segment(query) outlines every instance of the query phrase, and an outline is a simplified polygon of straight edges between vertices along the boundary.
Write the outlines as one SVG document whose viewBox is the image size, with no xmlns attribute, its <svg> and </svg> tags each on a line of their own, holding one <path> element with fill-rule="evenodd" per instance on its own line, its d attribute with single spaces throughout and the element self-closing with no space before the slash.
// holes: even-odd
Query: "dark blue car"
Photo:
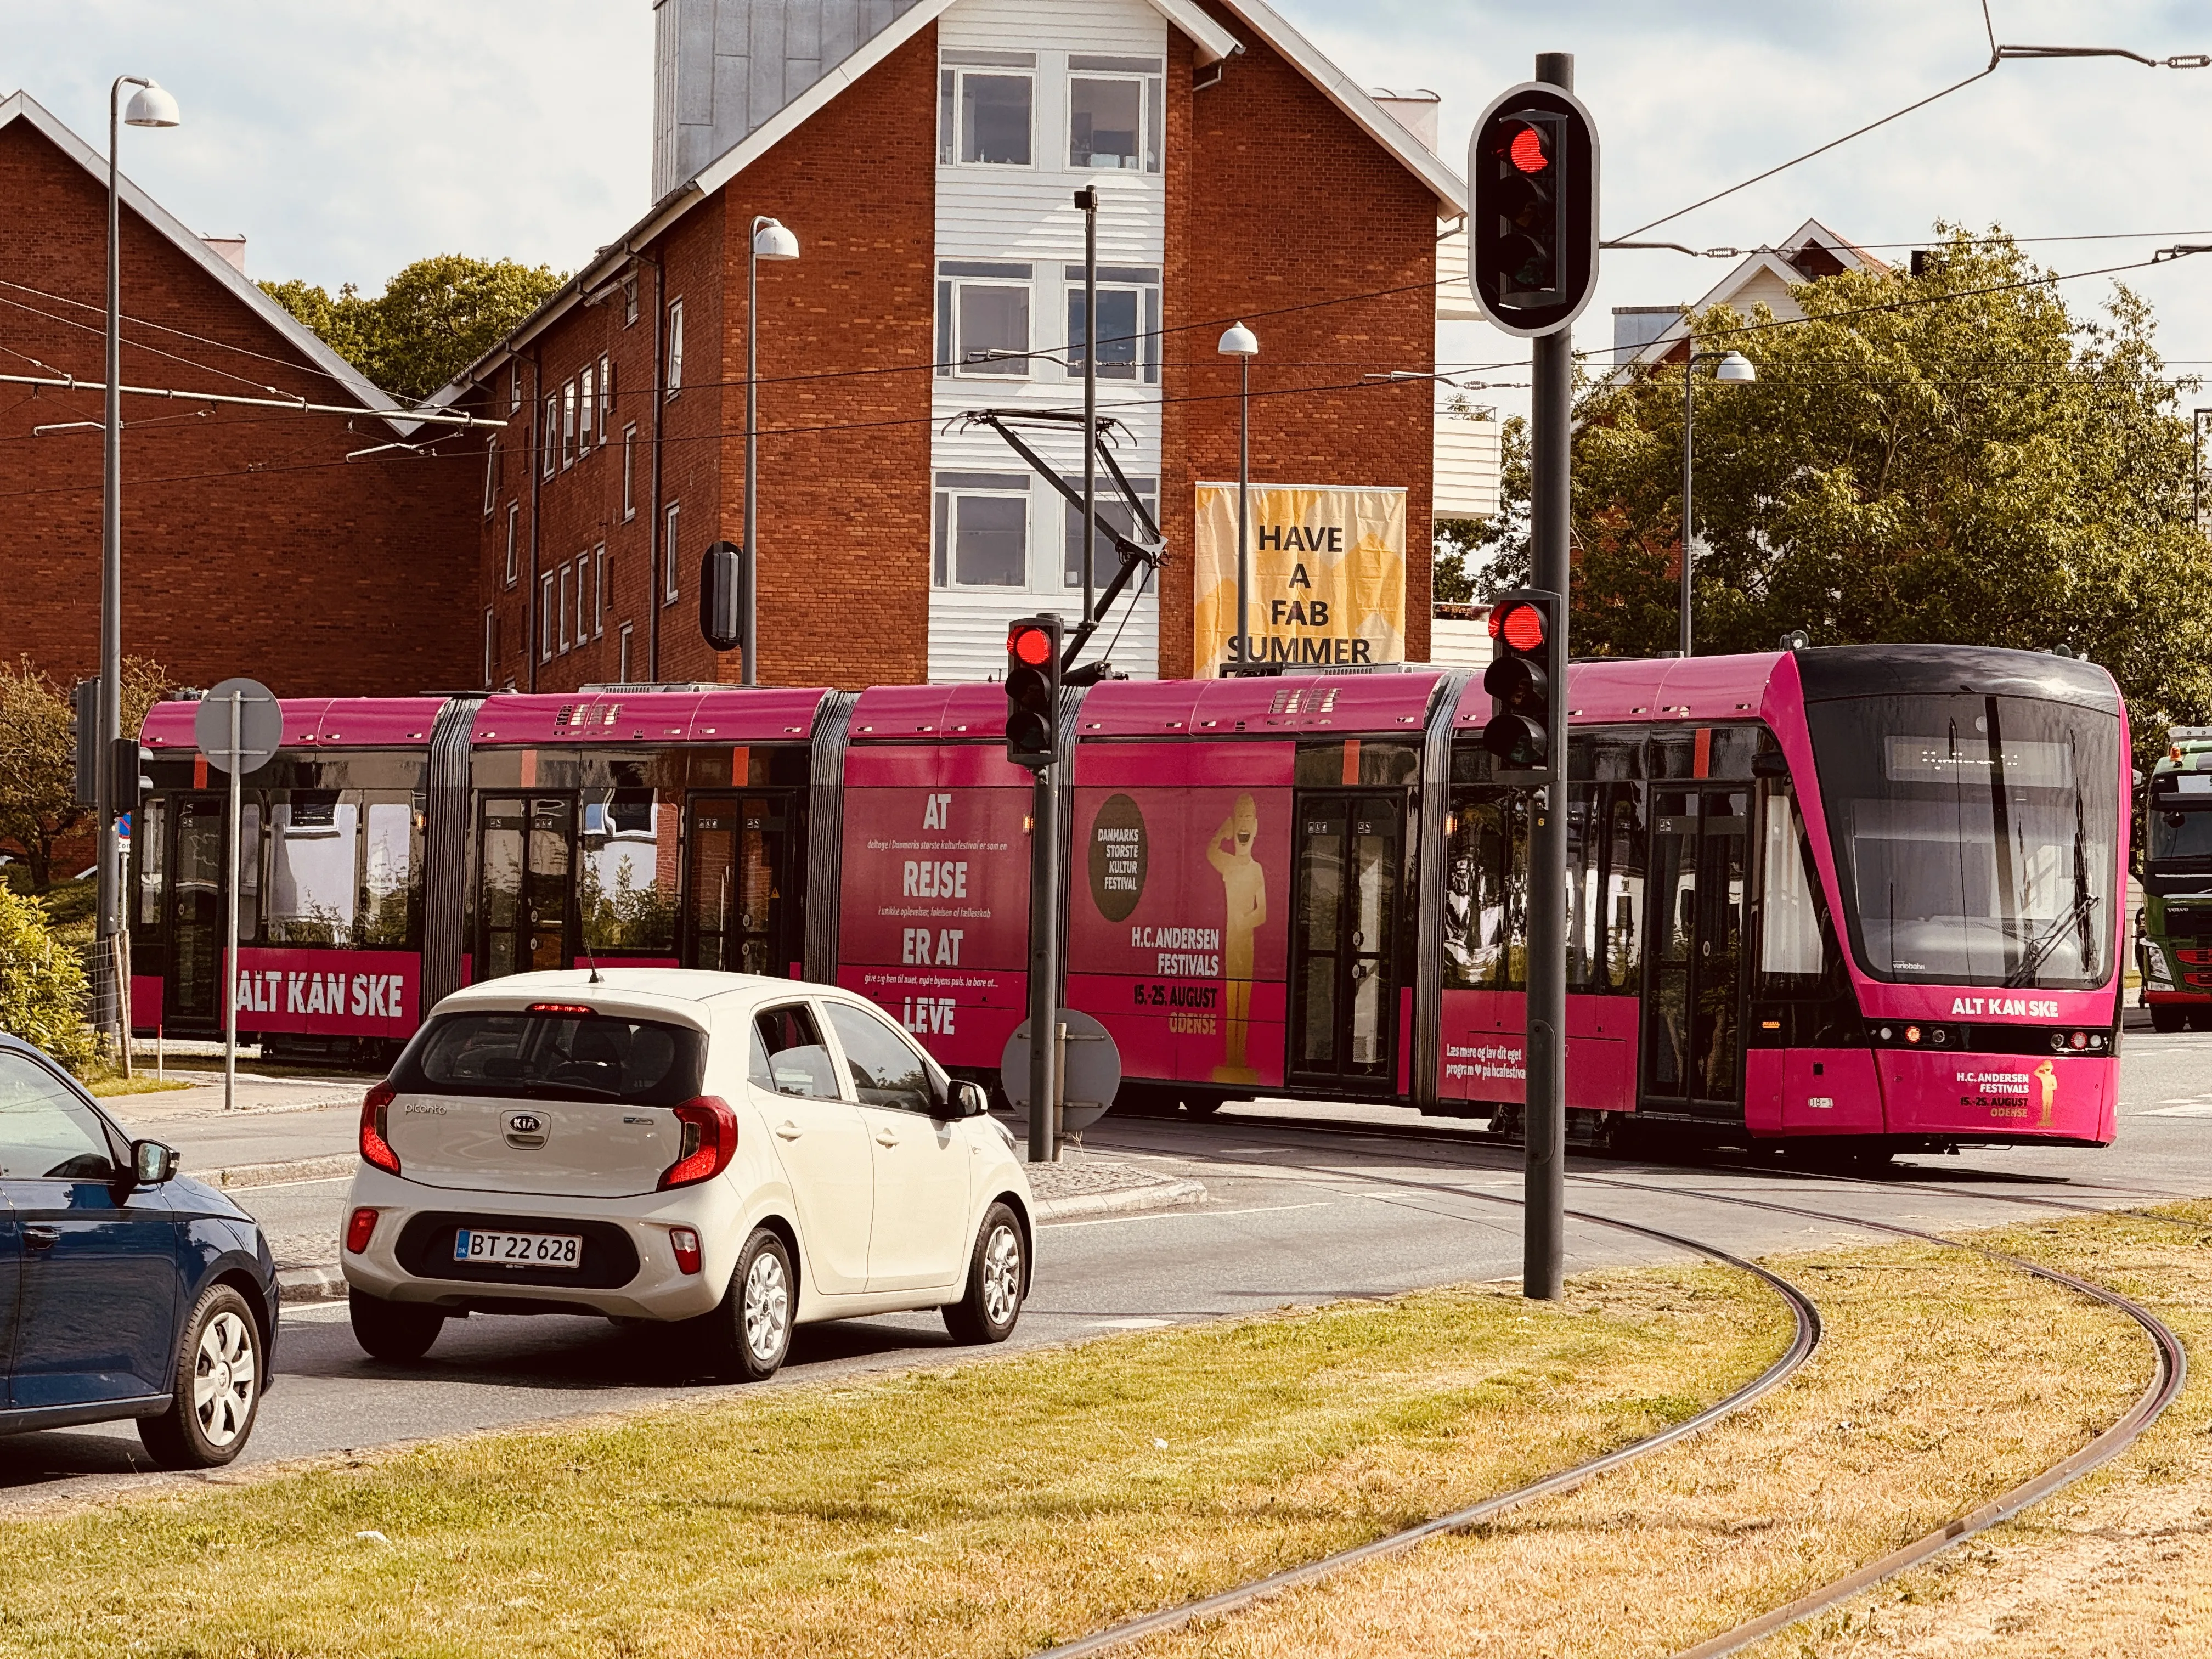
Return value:
<svg viewBox="0 0 2212 1659">
<path fill-rule="evenodd" d="M 134 1418 L 149 1453 L 166 1468 L 209 1468 L 229 1462 L 244 1446 L 269 1383 L 279 1302 L 273 1258 L 257 1224 L 220 1192 L 177 1174 L 177 1153 L 158 1141 L 130 1139 L 66 1073 L 32 1046 L 0 1033 L 0 1364 L 8 1392 L 0 1404 L 0 1434 Z"/>
</svg>

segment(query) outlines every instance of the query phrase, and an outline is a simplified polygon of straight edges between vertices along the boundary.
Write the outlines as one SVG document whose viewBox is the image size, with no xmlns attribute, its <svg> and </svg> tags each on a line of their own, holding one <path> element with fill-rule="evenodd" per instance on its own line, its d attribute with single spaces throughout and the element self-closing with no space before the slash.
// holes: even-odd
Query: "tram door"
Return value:
<svg viewBox="0 0 2212 1659">
<path fill-rule="evenodd" d="M 484 798 L 479 829 L 478 945 L 475 977 L 480 981 L 527 970 L 568 969 L 574 953 L 571 898 L 576 810 L 573 795 Z"/>
<path fill-rule="evenodd" d="M 164 987 L 163 1022 L 184 1025 L 220 1021 L 219 963 L 225 947 L 227 927 L 223 902 L 225 805 L 219 797 L 179 795 L 171 798 L 170 846 L 166 849 L 169 872 L 167 928 L 169 945 L 167 983 Z"/>
<path fill-rule="evenodd" d="M 1649 897 L 1641 1103 L 1656 1109 L 1721 1118 L 1741 1116 L 1741 973 L 1748 848 L 1747 795 L 1741 791 L 1653 789 Z"/>
<path fill-rule="evenodd" d="M 776 975 L 790 975 L 798 953 L 789 933 L 790 854 L 794 829 L 792 797 L 787 793 L 695 794 L 691 795 L 687 908 L 690 964 L 704 969 Z"/>
<path fill-rule="evenodd" d="M 1290 1076 L 1300 1083 L 1338 1083 L 1363 1092 L 1395 1087 L 1396 1076 L 1397 1004 L 1395 921 L 1402 899 L 1404 800 L 1401 795 L 1301 795 L 1297 810 L 1290 958 Z"/>
</svg>

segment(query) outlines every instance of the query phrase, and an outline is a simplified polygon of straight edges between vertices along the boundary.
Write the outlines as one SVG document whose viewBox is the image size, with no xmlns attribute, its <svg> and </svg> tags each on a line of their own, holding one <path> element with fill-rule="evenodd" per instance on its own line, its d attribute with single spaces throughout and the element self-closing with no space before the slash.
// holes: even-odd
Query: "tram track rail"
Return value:
<svg viewBox="0 0 2212 1659">
<path fill-rule="evenodd" d="M 2150 1428 L 2187 1385 L 2187 1352 L 2179 1336 L 2148 1307 L 2106 1285 L 2022 1257 L 1917 1227 L 1753 1196 L 1570 1171 L 1568 1179 L 1588 1186 L 1790 1215 L 1960 1250 L 2013 1267 L 2121 1313 L 2134 1322 L 2152 1344 L 2153 1374 L 2128 1410 L 2075 1451 L 1966 1513 L 1827 1583 L 1671 1656 L 1673 1659 L 1720 1659 L 1856 1596 L 2016 1516 L 2121 1455 Z M 1084 1659 L 1206 1619 L 1225 1616 L 1349 1570 L 1409 1552 L 1431 1539 L 1472 1529 L 1516 1507 L 1573 1490 L 1592 1479 L 1686 1439 L 1779 1386 L 1810 1358 L 1820 1341 L 1820 1310 L 1808 1294 L 1759 1265 L 1701 1241 L 1588 1211 L 1569 1210 L 1569 1218 L 1668 1242 L 1755 1274 L 1781 1292 L 1798 1318 L 1791 1348 L 1752 1382 L 1682 1424 L 1507 1493 L 1359 1546 L 1179 1606 L 1128 1620 L 1043 1651 L 1054 1659 Z M 1243 1132 L 1295 1135 L 1289 1150 L 1319 1133 L 1349 1139 L 1414 1140 L 1477 1152 L 1502 1150 L 1504 1144 L 1406 1127 L 1239 1116 L 1227 1121 Z M 1407 1188 L 1518 1208 L 1522 1201 L 1504 1194 L 1316 1164 L 1253 1162 L 1253 1170 L 1295 1170 L 1308 1179 Z M 1879 1192 L 1918 1190 L 2090 1215 L 2124 1212 L 2116 1208 L 1961 1187 L 1790 1170 Z M 1182 1158 L 1188 1150 L 1157 1146 L 1130 1150 Z M 1473 1172 L 1502 1172 L 1496 1164 L 1468 1163 L 1457 1166 Z M 2180 1195 L 2130 1194 L 2153 1203 Z"/>
</svg>

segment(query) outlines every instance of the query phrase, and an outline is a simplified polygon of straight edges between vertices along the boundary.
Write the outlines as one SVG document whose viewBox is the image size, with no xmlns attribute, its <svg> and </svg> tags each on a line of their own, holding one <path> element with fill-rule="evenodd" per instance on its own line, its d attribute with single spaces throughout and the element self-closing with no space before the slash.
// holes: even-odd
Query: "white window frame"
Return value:
<svg viewBox="0 0 2212 1659">
<path fill-rule="evenodd" d="M 595 442 L 603 447 L 606 444 L 608 429 L 611 418 L 614 398 L 614 372 L 610 355 L 602 352 L 599 362 L 599 395 L 598 424 Z"/>
<path fill-rule="evenodd" d="M 506 552 L 504 586 L 511 589 L 516 586 L 519 577 L 518 560 L 520 535 L 519 532 L 520 502 L 509 502 L 507 517 Z"/>
<path fill-rule="evenodd" d="M 571 648 L 571 587 L 573 562 L 562 564 L 557 571 L 558 583 L 558 652 L 565 655 Z"/>
<path fill-rule="evenodd" d="M 574 466 L 576 458 L 577 381 L 573 377 L 563 383 L 560 394 L 562 408 L 561 465 L 563 471 Z"/>
<path fill-rule="evenodd" d="M 617 682 L 624 684 L 630 683 L 632 651 L 633 623 L 625 623 L 620 625 L 617 641 Z"/>
<path fill-rule="evenodd" d="M 663 560 L 665 580 L 664 604 L 673 604 L 680 598 L 679 568 L 677 550 L 680 527 L 680 502 L 670 502 L 664 507 Z"/>
<path fill-rule="evenodd" d="M 935 591 L 1010 594 L 1029 592 L 1035 582 L 1036 568 L 1031 493 L 1021 475 L 1007 475 L 1003 483 L 986 483 L 992 476 L 939 473 L 933 489 L 931 585 Z M 968 499 L 1014 500 L 1024 503 L 1022 580 L 1013 584 L 965 583 L 957 580 L 957 539 L 959 501 Z"/>
<path fill-rule="evenodd" d="M 634 422 L 625 426 L 623 435 L 623 517 L 625 523 L 633 520 L 637 514 L 634 489 L 634 461 L 638 427 Z"/>
<path fill-rule="evenodd" d="M 1065 165 L 1069 171 L 1085 174 L 1104 173 L 1123 175 L 1159 173 L 1160 159 L 1154 129 L 1157 103 L 1160 96 L 1158 75 L 1125 70 L 1085 69 L 1071 67 L 1065 86 Z M 1131 83 L 1138 88 L 1137 165 L 1133 167 L 1104 168 L 1080 165 L 1076 161 L 1073 128 L 1073 86 L 1077 81 Z"/>
<path fill-rule="evenodd" d="M 594 429 L 598 419 L 596 369 L 595 365 L 586 364 L 579 378 L 579 459 L 593 447 Z"/>
<path fill-rule="evenodd" d="M 553 587 L 556 577 L 550 571 L 542 574 L 539 580 L 538 605 L 539 660 L 541 664 L 550 662 L 554 658 Z"/>
<path fill-rule="evenodd" d="M 1034 379 L 1034 358 L 1027 356 L 972 363 L 967 361 L 969 348 L 960 325 L 963 294 L 969 289 L 999 289 L 1018 290 L 1024 295 L 1028 327 L 1019 349 L 1024 354 L 1034 351 L 1036 335 L 1036 283 L 1032 266 L 1009 262 L 940 261 L 938 281 L 939 343 L 937 355 L 939 374 L 989 381 Z"/>
<path fill-rule="evenodd" d="M 1097 289 L 1100 296 L 1118 293 L 1135 295 L 1138 336 L 1138 359 L 1127 374 L 1102 364 L 1099 379 L 1155 386 L 1159 383 L 1161 311 L 1161 287 L 1157 272 L 1145 267 L 1101 267 Z M 1073 309 L 1084 300 L 1083 268 L 1079 265 L 1065 265 L 1065 301 L 1060 311 L 1068 337 L 1063 355 L 1066 379 L 1079 384 L 1083 379 L 1081 362 L 1073 355 L 1084 345 Z M 1150 280 L 1137 280 L 1139 273 Z"/>
<path fill-rule="evenodd" d="M 623 327 L 630 326 L 637 321 L 640 314 L 639 300 L 639 283 L 637 276 L 634 273 L 625 278 L 622 285 Z"/>
<path fill-rule="evenodd" d="M 540 437 L 542 451 L 541 476 L 547 478 L 553 477 L 558 467 L 559 460 L 558 424 L 560 399 L 557 392 L 547 396 L 544 401 L 544 420 Z"/>
<path fill-rule="evenodd" d="M 595 640 L 603 637 L 607 594 L 608 557 L 605 544 L 601 543 L 594 549 L 592 557 L 592 578 L 593 581 L 591 637 Z"/>
<path fill-rule="evenodd" d="M 1034 53 L 994 52 L 948 52 L 940 53 L 939 99 L 939 165 L 967 167 L 1036 169 L 1038 149 L 1039 78 Z M 1029 82 L 1029 159 L 1026 162 L 967 161 L 962 160 L 961 113 L 965 103 L 965 81 L 970 76 L 1024 79 Z"/>
<path fill-rule="evenodd" d="M 486 468 L 483 515 L 489 519 L 495 511 L 501 483 L 499 441 L 495 434 L 489 437 L 486 447 Z"/>
<path fill-rule="evenodd" d="M 513 363 L 510 368 L 510 388 L 509 413 L 513 414 L 519 411 L 522 405 L 522 392 L 519 363 Z"/>
<path fill-rule="evenodd" d="M 489 691 L 495 684 L 497 661 L 497 614 L 495 606 L 486 606 L 483 612 L 483 672 L 482 685 Z"/>
<path fill-rule="evenodd" d="M 684 362 L 684 299 L 680 295 L 668 303 L 667 369 L 665 385 L 665 398 L 672 401 L 682 390 Z"/>
</svg>

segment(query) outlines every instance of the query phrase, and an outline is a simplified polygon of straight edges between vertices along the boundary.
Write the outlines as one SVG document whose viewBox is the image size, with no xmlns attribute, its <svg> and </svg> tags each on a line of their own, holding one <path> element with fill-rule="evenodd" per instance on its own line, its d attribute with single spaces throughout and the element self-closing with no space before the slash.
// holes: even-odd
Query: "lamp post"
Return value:
<svg viewBox="0 0 2212 1659">
<path fill-rule="evenodd" d="M 1697 352 L 1693 349 L 1685 371 L 1685 407 L 1682 460 L 1679 640 L 1680 655 L 1686 659 L 1692 654 L 1692 503 L 1694 388 L 1697 368 L 1702 363 L 1716 362 L 1715 380 L 1728 383 L 1754 383 L 1758 376 L 1754 365 L 1739 352 Z"/>
<path fill-rule="evenodd" d="M 121 860 L 116 830 L 115 752 L 121 732 L 120 702 L 121 653 L 119 234 L 119 126 L 175 127 L 181 118 L 175 99 L 150 78 L 124 75 L 112 83 L 106 276 L 106 385 L 103 456 L 103 507 L 100 660 L 99 765 L 96 771 L 97 931 L 99 937 L 95 1024 L 104 1028 L 112 1021 L 118 1029 L 118 1051 L 128 1063 L 128 987 L 118 970 L 115 940 L 121 929 Z M 137 88 L 124 108 L 120 91 L 125 84 Z"/>
<path fill-rule="evenodd" d="M 744 605 L 742 641 L 742 685 L 757 684 L 757 266 L 760 259 L 792 260 L 799 257 L 799 244 L 794 234 L 772 216 L 757 215 L 752 222 L 749 249 L 748 280 L 745 463 L 743 543 Z M 676 550 L 670 549 L 667 556 L 674 558 Z"/>
<path fill-rule="evenodd" d="M 1239 320 L 1221 336 L 1218 349 L 1220 355 L 1236 356 L 1240 362 L 1240 416 L 1236 654 L 1240 665 L 1249 666 L 1249 589 L 1250 585 L 1249 492 L 1249 363 L 1260 349 L 1256 336 Z"/>
</svg>

